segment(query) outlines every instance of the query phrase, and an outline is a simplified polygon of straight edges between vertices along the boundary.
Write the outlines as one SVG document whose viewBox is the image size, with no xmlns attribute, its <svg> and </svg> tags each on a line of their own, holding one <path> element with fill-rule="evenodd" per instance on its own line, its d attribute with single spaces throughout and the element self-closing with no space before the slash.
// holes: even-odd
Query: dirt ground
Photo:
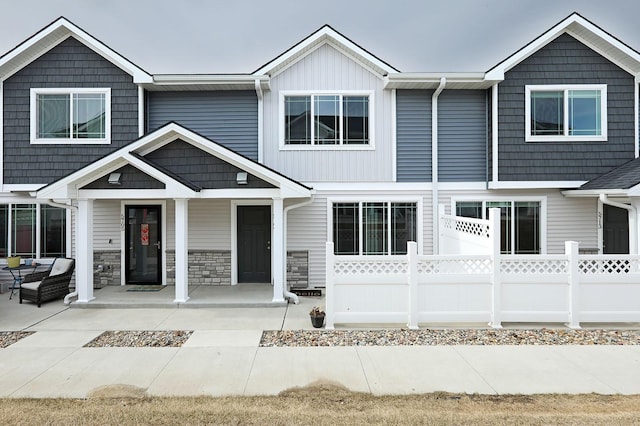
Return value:
<svg viewBox="0 0 640 426">
<path fill-rule="evenodd" d="M 146 396 L 143 390 L 125 386 L 112 386 L 97 390 L 87 399 L 0 399 L 0 425 L 176 425 L 181 424 L 268 425 L 404 424 L 419 425 L 458 424 L 501 425 L 519 424 L 536 425 L 588 425 L 592 424 L 613 425 L 640 424 L 640 395 L 627 396 L 617 395 L 513 395 L 499 396 L 438 393 L 402 396 L 375 396 L 363 393 L 355 393 L 331 384 L 323 383 L 286 391 L 277 396 L 263 397 L 223 397 L 163 398 Z"/>
</svg>

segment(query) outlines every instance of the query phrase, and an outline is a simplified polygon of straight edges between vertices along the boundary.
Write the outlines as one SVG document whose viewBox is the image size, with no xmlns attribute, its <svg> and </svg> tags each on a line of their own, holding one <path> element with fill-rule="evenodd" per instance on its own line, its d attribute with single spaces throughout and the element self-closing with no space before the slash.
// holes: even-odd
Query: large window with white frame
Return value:
<svg viewBox="0 0 640 426">
<path fill-rule="evenodd" d="M 540 254 L 542 249 L 541 244 L 541 237 L 542 228 L 541 223 L 542 213 L 541 201 L 522 201 L 502 200 L 500 201 L 459 201 L 455 202 L 456 216 L 484 219 L 488 218 L 490 208 L 500 208 L 501 253 L 506 254 Z"/>
<path fill-rule="evenodd" d="M 66 209 L 45 205 L 27 204 L 0 205 L 0 252 L 0 257 L 6 257 L 10 255 L 14 255 L 31 258 L 49 258 L 66 256 L 67 240 L 67 226 Z"/>
<path fill-rule="evenodd" d="M 528 85 L 525 89 L 525 103 L 526 141 L 607 141 L 607 85 Z"/>
<path fill-rule="evenodd" d="M 371 123 L 371 113 L 372 95 L 368 93 L 357 94 L 327 93 L 301 94 L 283 94 L 282 100 L 283 112 L 283 143 L 285 148 L 291 149 L 348 147 L 353 148 L 370 147 L 372 138 Z"/>
<path fill-rule="evenodd" d="M 334 202 L 332 206 L 332 218 L 334 250 L 336 255 L 399 255 L 407 253 L 407 241 L 417 241 L 418 235 L 418 211 L 416 202 Z"/>
<path fill-rule="evenodd" d="M 69 89 L 33 88 L 31 92 L 31 144 L 60 144 L 71 143 L 94 144 L 110 144 L 110 119 L 111 111 L 110 88 L 87 88 Z"/>
</svg>

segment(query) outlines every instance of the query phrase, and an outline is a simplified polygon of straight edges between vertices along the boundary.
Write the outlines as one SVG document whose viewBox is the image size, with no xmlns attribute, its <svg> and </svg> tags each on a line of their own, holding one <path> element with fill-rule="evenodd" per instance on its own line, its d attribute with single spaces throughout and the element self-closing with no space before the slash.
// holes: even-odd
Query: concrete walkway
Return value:
<svg viewBox="0 0 640 426">
<path fill-rule="evenodd" d="M 45 303 L 40 310 L 31 304 L 19 305 L 17 300 L 9 301 L 6 293 L 0 297 L 0 331 L 28 330 L 37 332 L 0 351 L 0 397 L 87 397 L 92 391 L 105 386 L 129 385 L 143 389 L 150 395 L 162 396 L 231 395 L 272 395 L 294 386 L 304 386 L 316 381 L 328 381 L 341 384 L 352 390 L 380 394 L 402 394 L 440 391 L 491 394 L 570 393 L 632 394 L 640 393 L 640 346 L 444 346 L 392 347 L 308 347 L 258 348 L 262 330 L 311 329 L 308 312 L 312 306 L 323 303 L 319 298 L 302 297 L 300 305 L 264 308 L 150 309 L 70 309 L 58 302 Z M 193 334 L 182 348 L 83 348 L 85 344 L 106 330 L 194 330 Z"/>
</svg>

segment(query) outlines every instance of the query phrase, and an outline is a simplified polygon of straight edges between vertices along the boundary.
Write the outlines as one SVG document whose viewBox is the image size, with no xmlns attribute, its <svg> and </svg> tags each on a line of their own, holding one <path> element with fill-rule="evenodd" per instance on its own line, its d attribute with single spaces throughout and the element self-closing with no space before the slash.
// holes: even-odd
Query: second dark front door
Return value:
<svg viewBox="0 0 640 426">
<path fill-rule="evenodd" d="M 627 210 L 608 205 L 603 205 L 603 254 L 629 254 L 629 214 Z"/>
<path fill-rule="evenodd" d="M 161 206 L 148 205 L 150 206 L 126 206 L 125 212 L 126 222 L 125 240 L 126 244 L 126 253 L 125 264 L 127 284 L 161 284 L 162 257 L 161 252 Z"/>
<path fill-rule="evenodd" d="M 237 255 L 238 265 L 238 283 L 266 283 L 271 282 L 271 250 L 270 246 L 271 234 L 271 210 L 270 206 L 237 206 L 237 241 L 238 251 Z"/>
</svg>

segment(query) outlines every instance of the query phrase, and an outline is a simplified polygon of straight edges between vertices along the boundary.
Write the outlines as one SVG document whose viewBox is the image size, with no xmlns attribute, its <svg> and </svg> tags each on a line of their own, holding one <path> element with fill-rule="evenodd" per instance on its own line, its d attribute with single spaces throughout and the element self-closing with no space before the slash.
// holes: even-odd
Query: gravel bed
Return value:
<svg viewBox="0 0 640 426">
<path fill-rule="evenodd" d="M 83 347 L 181 347 L 188 339 L 192 335 L 193 331 L 174 330 L 168 331 L 106 331 L 88 343 Z"/>
<path fill-rule="evenodd" d="M 556 329 L 427 329 L 414 330 L 398 329 L 396 330 L 302 330 L 264 331 L 260 343 L 260 347 L 274 347 L 295 346 L 299 347 L 320 346 L 425 346 L 448 345 L 640 345 L 640 330 L 612 330 L 590 329 L 586 330 Z"/>
<path fill-rule="evenodd" d="M 30 335 L 34 333 L 33 331 L 0 331 L 0 348 L 5 348 Z"/>
</svg>

